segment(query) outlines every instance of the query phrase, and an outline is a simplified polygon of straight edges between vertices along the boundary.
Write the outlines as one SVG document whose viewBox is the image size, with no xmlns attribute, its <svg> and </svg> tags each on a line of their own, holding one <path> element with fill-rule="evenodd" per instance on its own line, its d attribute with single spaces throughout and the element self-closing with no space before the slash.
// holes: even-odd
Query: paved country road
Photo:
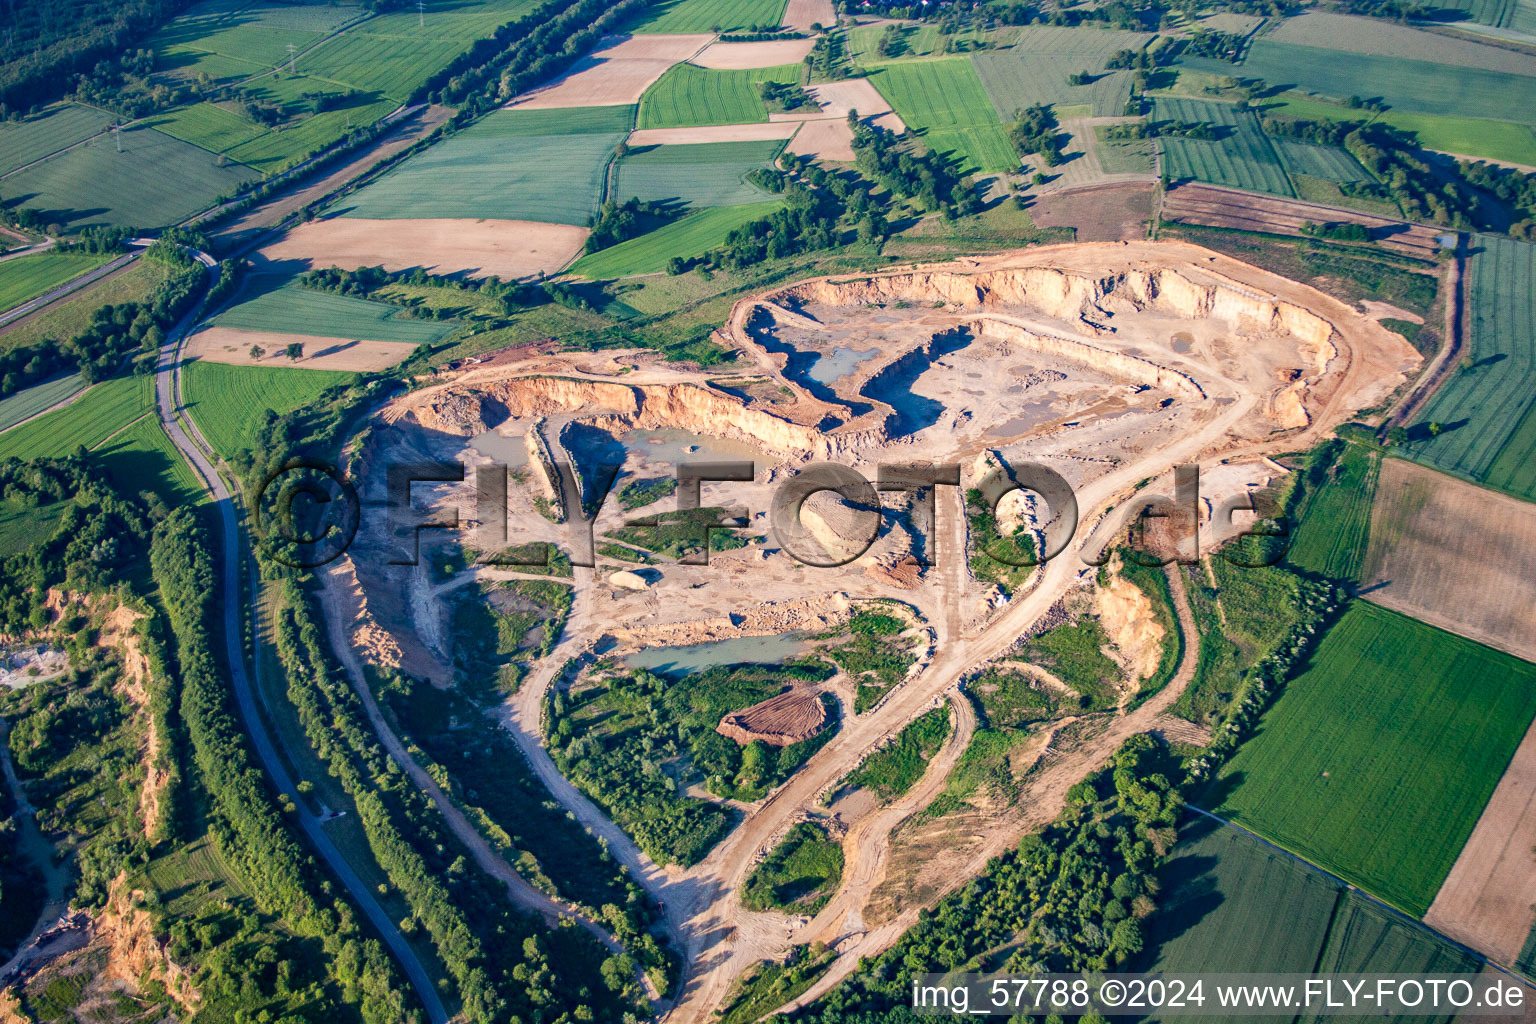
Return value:
<svg viewBox="0 0 1536 1024">
<path fill-rule="evenodd" d="M 224 628 L 230 674 L 239 710 L 256 753 L 277 789 L 297 806 L 296 817 L 308 841 L 382 937 L 416 991 L 432 1024 L 447 1024 L 447 1013 L 426 970 L 364 883 L 325 833 L 320 821 L 307 810 L 292 779 L 278 757 L 274 744 L 257 712 L 256 701 L 244 657 L 241 625 L 239 520 L 231 493 L 216 471 L 207 452 L 212 450 L 188 418 L 186 422 L 197 440 L 189 436 L 176 414 L 180 406 L 179 352 L 181 339 L 202 313 L 201 302 L 176 327 L 159 354 L 156 373 L 156 400 L 160 419 L 170 439 L 209 491 L 220 516 Z M 211 271 L 217 263 L 204 253 L 193 253 Z"/>
</svg>

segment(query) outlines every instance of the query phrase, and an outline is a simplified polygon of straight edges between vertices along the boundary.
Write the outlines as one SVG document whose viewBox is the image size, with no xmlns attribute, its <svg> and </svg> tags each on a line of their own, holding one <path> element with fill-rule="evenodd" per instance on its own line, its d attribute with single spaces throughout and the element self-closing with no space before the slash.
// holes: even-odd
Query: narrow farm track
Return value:
<svg viewBox="0 0 1536 1024">
<path fill-rule="evenodd" d="M 326 834 L 320 821 L 307 810 L 259 715 L 242 639 L 241 572 L 239 517 L 232 494 L 216 470 L 194 425 L 187 421 L 198 442 L 182 426 L 180 393 L 179 350 L 188 328 L 196 323 L 202 308 L 201 301 L 172 331 L 158 357 L 155 390 L 160 421 L 171 441 L 206 488 L 220 516 L 224 635 L 231 681 L 239 711 L 257 755 L 277 790 L 293 802 L 297 809 L 294 816 L 311 845 L 382 938 L 415 989 L 431 1024 L 447 1024 L 447 1013 L 428 973 L 373 895 Z M 216 261 L 199 252 L 198 260 L 211 270 Z"/>
</svg>

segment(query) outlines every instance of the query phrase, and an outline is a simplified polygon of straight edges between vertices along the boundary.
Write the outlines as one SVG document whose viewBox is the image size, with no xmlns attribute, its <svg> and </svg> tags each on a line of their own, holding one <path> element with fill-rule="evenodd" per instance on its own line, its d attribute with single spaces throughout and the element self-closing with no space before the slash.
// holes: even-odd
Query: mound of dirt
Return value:
<svg viewBox="0 0 1536 1024">
<path fill-rule="evenodd" d="M 717 732 L 744 745 L 755 739 L 775 746 L 787 746 L 815 735 L 825 726 L 827 716 L 824 705 L 816 693 L 804 690 L 791 690 L 746 709 L 725 715 L 717 727 Z"/>
</svg>

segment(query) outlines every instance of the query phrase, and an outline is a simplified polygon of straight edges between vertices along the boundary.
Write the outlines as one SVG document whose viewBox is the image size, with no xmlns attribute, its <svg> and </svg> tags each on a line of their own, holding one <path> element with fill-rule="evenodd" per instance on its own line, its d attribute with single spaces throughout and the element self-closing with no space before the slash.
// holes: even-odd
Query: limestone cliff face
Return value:
<svg viewBox="0 0 1536 1024">
<path fill-rule="evenodd" d="M 202 997 L 188 972 L 172 960 L 161 941 L 155 934 L 151 917 L 147 911 L 134 905 L 133 894 L 127 889 L 126 876 L 120 876 L 113 882 L 107 904 L 93 922 L 93 944 L 105 945 L 107 954 L 106 973 L 125 982 L 136 984 L 146 977 L 161 982 L 169 996 L 190 1014 L 194 1012 Z"/>
<path fill-rule="evenodd" d="M 790 287 L 774 297 L 779 300 L 842 305 L 888 304 L 900 301 L 925 304 L 939 301 L 968 310 L 1023 305 L 1062 320 L 1090 320 L 1120 302 L 1139 310 L 1155 310 L 1190 319 L 1214 318 L 1287 333 L 1309 346 L 1325 346 L 1335 331 L 1332 324 L 1317 314 L 1213 272 L 1137 266 L 1098 276 L 1047 267 L 1015 268 L 976 273 L 924 270 L 845 280 L 815 280 Z"/>
<path fill-rule="evenodd" d="M 986 316 L 980 316 L 973 319 L 981 336 L 1003 340 L 1019 348 L 1077 361 L 1109 374 L 1197 399 L 1205 397 L 1203 389 L 1189 376 L 1146 359 L 1105 349 L 1082 342 L 1039 333 L 1017 325 Z"/>
<path fill-rule="evenodd" d="M 830 447 L 819 430 L 749 406 L 734 398 L 695 384 L 628 385 L 621 383 L 546 376 L 528 376 L 478 386 L 473 393 L 444 389 L 411 404 L 405 412 L 425 428 L 467 437 L 493 428 L 507 418 L 536 418 L 574 415 L 615 417 L 632 429 L 673 428 L 746 441 L 775 452 L 828 454 Z M 494 412 L 498 418 L 492 421 L 487 417 Z"/>
</svg>

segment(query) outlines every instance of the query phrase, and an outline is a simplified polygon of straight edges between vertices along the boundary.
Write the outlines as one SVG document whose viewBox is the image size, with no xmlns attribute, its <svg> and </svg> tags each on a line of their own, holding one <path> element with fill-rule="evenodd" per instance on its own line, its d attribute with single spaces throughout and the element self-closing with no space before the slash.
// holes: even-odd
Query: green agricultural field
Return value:
<svg viewBox="0 0 1536 1024">
<path fill-rule="evenodd" d="M 1181 828 L 1178 845 L 1159 871 L 1158 910 L 1145 920 L 1145 951 L 1127 967 L 1139 971 L 1186 974 L 1265 972 L 1477 972 L 1480 962 L 1429 931 L 1384 910 L 1316 870 L 1242 832 L 1193 815 Z M 1148 1019 L 1165 1022 L 1198 1020 L 1169 1013 Z"/>
<path fill-rule="evenodd" d="M 298 58 L 296 71 L 380 95 L 398 103 L 403 102 L 432 75 L 469 49 L 476 40 L 490 37 L 497 28 L 527 15 L 538 5 L 532 0 L 427 0 L 419 16 L 414 3 L 398 11 L 378 15 L 345 31 L 341 36 Z"/>
<path fill-rule="evenodd" d="M 684 63 L 673 66 L 651 86 L 641 98 L 636 127 L 641 129 L 721 125 L 768 122 L 770 115 L 758 91 L 763 82 L 794 84 L 800 80 L 800 65 L 743 70 L 715 70 Z"/>
<path fill-rule="evenodd" d="M 1383 19 L 1312 11 L 1297 17 L 1288 17 L 1262 36 L 1266 42 L 1303 45 L 1354 54 L 1363 54 L 1526 75 L 1536 74 L 1536 68 L 1528 55 L 1515 50 L 1398 24 L 1386 23 Z"/>
<path fill-rule="evenodd" d="M 569 269 L 570 273 L 594 279 L 611 278 L 661 272 L 672 257 L 692 259 L 722 245 L 730 231 L 751 221 L 767 215 L 782 204 L 776 201 L 710 209 L 690 214 L 642 236 L 582 257 Z"/>
<path fill-rule="evenodd" d="M 1315 145 L 1286 138 L 1270 139 L 1285 170 L 1292 175 L 1304 175 L 1338 183 L 1371 181 L 1372 177 L 1358 161 L 1344 149 Z"/>
<path fill-rule="evenodd" d="M 14 122 L 0 122 L 0 174 L 5 174 L 107 129 L 119 119 L 109 112 L 77 104 L 64 104 L 23 120 Z M 15 190 L 8 188 L 4 194 L 11 197 Z"/>
<path fill-rule="evenodd" d="M 969 57 L 948 57 L 873 65 L 870 80 L 910 128 L 918 130 L 928 147 L 953 154 L 971 170 L 986 173 L 1014 171 L 1020 163 Z"/>
<path fill-rule="evenodd" d="M 268 409 L 280 415 L 312 403 L 328 388 L 354 380 L 358 375 L 347 372 L 252 366 L 234 366 L 197 360 L 186 365 L 183 372 L 186 407 L 199 429 L 218 453 L 227 457 L 254 445 Z"/>
<path fill-rule="evenodd" d="M 1128 71 L 1103 71 L 1103 58 L 1063 54 L 1039 54 L 1015 49 L 977 53 L 970 58 L 993 106 L 1005 118 L 1011 118 L 1013 113 L 1038 104 L 1053 105 L 1059 119 L 1071 116 L 1117 116 L 1124 113 L 1130 95 L 1131 79 Z M 1098 73 L 1094 81 L 1083 85 L 1069 85 L 1068 76 L 1085 70 Z"/>
<path fill-rule="evenodd" d="M 1468 268 L 1470 323 L 1465 357 L 1416 418 L 1409 450 L 1415 460 L 1522 497 L 1536 499 L 1536 474 L 1529 457 L 1536 434 L 1536 245 L 1491 235 L 1477 235 Z M 1429 436 L 1429 423 L 1441 425 L 1439 436 Z"/>
<path fill-rule="evenodd" d="M 95 225 L 109 225 L 151 228 L 173 224 L 213 204 L 219 196 L 231 192 L 241 182 L 256 176 L 254 171 L 238 165 L 219 166 L 214 155 L 152 129 L 142 128 L 120 132 L 115 139 L 103 134 L 4 179 L 4 195 L 22 207 L 40 211 L 46 220 L 74 229 Z"/>
<path fill-rule="evenodd" d="M 1263 79 L 1271 88 L 1298 88 L 1341 100 L 1353 96 L 1381 98 L 1395 111 L 1512 121 L 1536 125 L 1536 77 L 1437 63 L 1355 53 L 1344 56 L 1334 49 L 1274 42 L 1261 38 L 1251 46 L 1246 59 L 1239 65 L 1199 58 L 1185 60 L 1186 66 L 1215 73 Z"/>
<path fill-rule="evenodd" d="M 157 260 L 140 258 L 131 262 L 128 266 L 103 277 L 36 313 L 12 324 L 0 336 L 0 349 L 36 344 L 46 338 L 61 339 L 72 337 L 89 326 L 94 311 L 104 305 L 145 300 L 161 284 L 171 279 L 177 271 L 170 265 Z"/>
<path fill-rule="evenodd" d="M 453 331 L 457 324 L 406 319 L 399 316 L 401 308 L 383 303 L 294 286 L 285 286 L 246 294 L 241 301 L 213 318 L 210 324 L 243 330 L 416 344 L 435 343 Z"/>
<path fill-rule="evenodd" d="M 253 73 L 288 62 L 290 45 L 302 52 L 330 32 L 364 13 L 362 8 L 348 3 L 304 6 L 284 4 L 233 4 L 217 0 L 196 4 L 153 35 L 147 45 L 155 51 L 157 71 L 189 79 L 210 69 L 200 65 L 209 54 L 251 65 Z M 225 64 L 220 66 L 237 73 L 239 64 Z M 216 79 L 237 76 L 209 74 Z"/>
<path fill-rule="evenodd" d="M 1189 179 L 1294 198 L 1295 193 L 1279 156 L 1253 113 L 1221 102 L 1158 96 L 1154 102 L 1153 118 L 1158 122 L 1170 121 L 1188 124 L 1206 123 L 1215 126 L 1220 137 L 1214 141 L 1172 137 L 1161 138 L 1163 175 L 1173 179 Z"/>
<path fill-rule="evenodd" d="M 1358 580 L 1368 541 L 1371 509 L 1381 457 L 1375 452 L 1358 445 L 1345 443 L 1336 460 L 1324 458 L 1308 472 L 1296 529 L 1286 557 L 1291 565 L 1340 580 Z"/>
<path fill-rule="evenodd" d="M 878 49 L 890 23 L 866 25 L 845 30 L 846 53 L 853 64 L 860 66 L 891 59 L 919 56 L 936 56 L 944 54 L 946 45 L 952 48 L 950 53 L 963 53 L 973 51 L 984 41 L 993 45 L 1004 45 L 1022 30 L 1012 27 L 990 30 L 976 26 L 957 26 L 956 31 L 946 34 L 939 25 L 916 23 L 899 24 L 899 43 L 882 57 Z"/>
<path fill-rule="evenodd" d="M 152 413 L 140 418 L 93 450 L 93 457 L 100 459 L 115 480 L 130 485 L 137 490 L 149 490 L 160 496 L 173 508 L 201 500 L 205 493 L 197 478 L 165 432 L 157 416 Z"/>
<path fill-rule="evenodd" d="M 1323 639 L 1305 672 L 1290 682 L 1263 719 L 1258 732 L 1228 761 L 1206 799 L 1219 799 L 1216 811 L 1418 917 L 1428 908 L 1536 712 L 1536 666 L 1367 603 L 1355 603 Z"/>
<path fill-rule="evenodd" d="M 0 433 L 0 458 L 60 457 L 74 453 L 81 445 L 91 450 L 136 419 L 153 412 L 152 378 L 141 376 L 128 376 L 113 379 L 94 386 L 89 392 L 67 407 Z"/>
<path fill-rule="evenodd" d="M 110 260 L 110 256 L 81 253 L 64 253 L 46 252 L 0 263 L 0 311 L 7 310 L 28 301 L 97 267 Z"/>
<path fill-rule="evenodd" d="M 353 217 L 393 219 L 438 218 L 494 218 L 585 225 L 600 206 L 605 169 L 633 119 L 633 107 L 601 107 L 561 110 L 497 111 L 444 141 L 417 154 L 344 201 L 338 211 Z"/>
<path fill-rule="evenodd" d="M 782 21 L 787 0 L 660 0 L 630 30 L 639 33 L 682 33 L 741 32 L 754 25 L 763 26 L 777 25 Z"/>
<path fill-rule="evenodd" d="M 0 431 L 6 430 L 79 392 L 86 386 L 83 376 L 77 373 L 60 377 L 19 391 L 0 400 Z"/>
<path fill-rule="evenodd" d="M 242 144 L 258 138 L 267 133 L 267 129 L 225 108 L 206 101 L 154 116 L 145 122 L 146 126 L 214 153 L 224 153 Z"/>
<path fill-rule="evenodd" d="M 869 756 L 845 781 L 846 786 L 869 789 L 883 800 L 890 800 L 905 793 L 922 778 L 930 761 L 942 747 L 950 731 L 950 712 L 947 706 L 929 711 L 904 728 L 895 740 Z"/>
<path fill-rule="evenodd" d="M 763 203 L 772 198 L 771 194 L 746 181 L 746 175 L 753 169 L 770 167 L 784 145 L 780 140 L 769 141 L 667 145 L 631 149 L 614 170 L 613 196 L 619 203 L 634 197 L 644 201 L 679 201 L 695 209 Z"/>
<path fill-rule="evenodd" d="M 1393 110 L 1374 115 L 1340 104 L 1288 93 L 1265 104 L 1264 112 L 1315 120 L 1357 121 L 1368 115 L 1399 130 L 1414 132 L 1420 144 L 1426 148 L 1444 152 L 1526 164 L 1536 164 L 1536 135 L 1531 127 L 1513 122 L 1405 112 Z"/>
</svg>

